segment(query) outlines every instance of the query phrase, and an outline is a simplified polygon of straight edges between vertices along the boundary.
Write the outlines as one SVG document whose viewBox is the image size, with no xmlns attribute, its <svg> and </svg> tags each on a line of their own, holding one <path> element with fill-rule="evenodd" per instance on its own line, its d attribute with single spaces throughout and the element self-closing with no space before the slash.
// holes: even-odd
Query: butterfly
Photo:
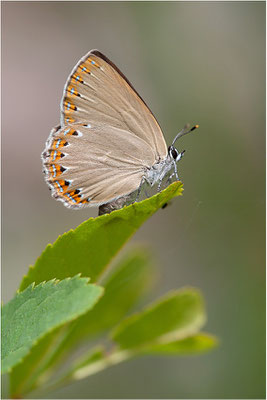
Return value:
<svg viewBox="0 0 267 400">
<path fill-rule="evenodd" d="M 178 181 L 177 162 L 183 157 L 184 151 L 180 153 L 174 146 L 175 141 L 180 137 L 196 129 L 198 125 L 193 126 L 190 130 L 186 127 L 176 135 L 172 143 L 168 148 L 159 124 L 151 111 L 124 75 L 107 57 L 97 50 L 92 50 L 81 59 L 72 71 L 65 85 L 61 102 L 60 110 L 61 114 L 60 125 L 52 129 L 46 144 L 42 157 L 46 181 L 51 189 L 54 198 L 63 202 L 65 206 L 75 209 L 79 209 L 89 206 L 97 206 L 113 204 L 116 209 L 122 206 L 126 197 L 136 191 L 138 196 L 142 187 L 145 182 L 151 186 L 157 185 L 159 191 L 164 177 L 169 173 L 169 179 L 175 177 Z"/>
</svg>

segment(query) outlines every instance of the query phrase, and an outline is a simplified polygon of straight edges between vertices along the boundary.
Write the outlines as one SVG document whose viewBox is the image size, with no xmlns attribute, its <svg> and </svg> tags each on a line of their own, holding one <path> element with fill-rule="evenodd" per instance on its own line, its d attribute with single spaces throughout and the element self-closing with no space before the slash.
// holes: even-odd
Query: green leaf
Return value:
<svg viewBox="0 0 267 400">
<path fill-rule="evenodd" d="M 85 369 L 90 371 L 91 366 L 91 372 L 94 373 L 98 372 L 106 367 L 106 358 L 105 350 L 103 346 L 99 345 L 91 349 L 84 354 L 62 373 L 60 377 L 56 377 L 52 376 L 48 381 L 48 385 L 41 389 L 42 398 L 46 392 L 50 392 L 68 384 L 75 379 L 77 373 L 81 370 L 83 371 Z M 35 392 L 34 393 L 35 397 L 39 397 Z M 35 389 L 34 385 L 31 389 Z M 104 366 L 102 365 L 104 360 Z M 37 393 L 38 394 L 38 388 Z"/>
<path fill-rule="evenodd" d="M 216 337 L 208 334 L 201 333 L 186 338 L 181 340 L 173 341 L 165 343 L 158 343 L 151 346 L 147 346 L 142 352 L 144 354 L 172 355 L 176 356 L 179 355 L 184 355 L 197 354 L 208 351 L 212 349 L 218 345 L 218 341 Z"/>
<path fill-rule="evenodd" d="M 159 355 L 163 356 L 170 355 L 176 356 L 195 355 L 209 351 L 218 345 L 218 341 L 214 336 L 202 333 L 183 339 L 167 343 L 158 343 L 153 345 L 149 345 L 146 347 L 141 349 L 133 349 L 129 350 L 115 351 L 105 355 L 104 351 L 95 351 L 95 353 L 89 353 L 89 356 L 75 365 L 67 376 L 69 380 L 76 380 L 83 379 L 106 368 L 128 360 L 134 357 L 146 355 Z"/>
<path fill-rule="evenodd" d="M 150 285 L 152 273 L 151 268 L 151 260 L 150 255 L 147 250 L 133 249 L 116 265 L 102 283 L 105 289 L 104 294 L 94 308 L 70 323 L 68 329 L 61 335 L 56 332 L 46 336 L 35 345 L 25 359 L 12 370 L 10 377 L 10 386 L 11 394 L 16 395 L 19 393 L 21 395 L 34 389 L 38 384 L 37 377 L 47 369 L 53 367 L 73 348 L 79 345 L 83 339 L 87 339 L 112 327 L 121 320 L 121 319 L 147 289 Z M 57 341 L 61 339 L 60 343 Z"/>
<path fill-rule="evenodd" d="M 81 278 L 77 276 L 71 279 L 66 279 L 60 282 L 52 281 L 42 283 L 37 286 L 31 285 L 24 291 L 16 295 L 15 298 L 3 306 L 2 313 L 2 373 L 7 372 L 25 357 L 34 343 L 48 332 L 57 327 L 77 317 L 91 308 L 92 308 L 103 292 L 102 288 L 96 285 L 88 284 L 88 278 Z"/>
<path fill-rule="evenodd" d="M 89 376 L 99 372 L 105 369 L 118 364 L 126 361 L 136 356 L 135 352 L 123 351 L 115 351 L 108 354 L 102 353 L 102 354 L 98 359 L 94 360 L 88 358 L 88 362 L 84 362 L 77 366 L 71 370 L 71 374 L 68 374 L 67 377 L 69 381 L 74 380 L 78 380 L 83 379 Z M 63 377 L 62 381 L 65 380 Z"/>
<path fill-rule="evenodd" d="M 77 358 L 71 365 L 59 378 L 50 373 L 48 381 L 48 390 L 57 388 L 73 380 L 79 380 L 96 373 L 102 370 L 135 357 L 148 354 L 171 355 L 180 355 L 197 354 L 208 350 L 214 347 L 217 343 L 215 338 L 206 334 L 196 334 L 205 321 L 205 315 L 202 297 L 198 291 L 194 289 L 183 289 L 179 291 L 172 292 L 141 312 L 125 319 L 116 329 L 113 333 L 113 337 L 121 347 L 113 347 L 111 351 L 105 352 L 104 347 L 92 349 L 77 360 Z M 133 335 L 142 336 L 141 341 L 134 338 L 134 344 L 132 338 Z M 30 389 L 33 389 L 39 385 L 33 385 Z M 131 339 L 129 344 L 128 336 Z"/>
<path fill-rule="evenodd" d="M 95 219 L 89 219 L 74 230 L 70 231 L 59 237 L 53 245 L 48 245 L 42 254 L 37 260 L 34 267 L 30 267 L 28 274 L 24 278 L 20 286 L 21 290 L 34 281 L 38 282 L 55 278 L 63 279 L 80 273 L 85 276 L 90 276 L 93 282 L 99 280 L 105 271 L 107 266 L 125 243 L 138 228 L 155 212 L 164 204 L 174 197 L 182 194 L 182 182 L 175 182 L 162 192 L 148 199 Z M 44 373 L 47 366 L 51 366 L 62 351 L 62 344 L 67 343 L 73 324 L 70 324 L 69 329 L 60 336 L 51 334 L 49 340 L 40 341 L 33 349 L 24 362 L 16 367 L 11 375 L 11 388 L 13 393 L 17 391 L 17 387 L 22 385 L 26 391 L 25 382 L 29 382 L 28 388 L 37 380 L 32 378 Z M 47 355 L 47 347 L 50 351 L 50 356 Z M 107 320 L 103 318 L 103 323 L 107 324 Z M 61 345 L 57 344 L 61 337 Z M 112 317 L 115 322 L 115 312 Z M 116 297 L 114 295 L 114 308 Z M 130 307 L 130 297 L 128 306 Z"/>
<path fill-rule="evenodd" d="M 38 380 L 39 375 L 46 369 L 46 365 L 49 363 L 54 351 L 58 348 L 62 341 L 62 336 L 68 327 L 68 323 L 49 332 L 36 343 L 34 345 L 22 361 L 13 368 L 10 374 L 10 393 L 12 398 L 22 398 L 27 393 L 31 391 L 37 387 L 39 383 Z"/>
<path fill-rule="evenodd" d="M 89 276 L 94 283 L 97 280 L 112 259 L 124 244 L 145 221 L 168 201 L 182 193 L 182 182 L 174 182 L 161 192 L 152 197 L 142 201 L 128 206 L 97 218 L 91 218 L 83 223 L 74 230 L 71 230 L 58 238 L 53 245 L 49 244 L 33 266 L 31 266 L 27 274 L 22 281 L 20 290 L 24 290 L 27 286 L 33 282 L 39 283 L 45 281 L 55 278 L 62 280 L 67 277 L 72 277 L 79 273 L 83 276 Z"/>
<path fill-rule="evenodd" d="M 71 375 L 77 370 L 85 366 L 87 366 L 93 363 L 97 362 L 105 357 L 105 351 L 103 346 L 97 346 L 96 348 L 92 349 L 89 350 L 88 353 L 84 354 L 73 366 L 73 368 L 70 372 L 70 376 Z"/>
<path fill-rule="evenodd" d="M 201 294 L 195 289 L 186 288 L 178 291 L 174 291 L 170 293 L 151 305 L 142 312 L 133 315 L 123 321 L 114 331 L 112 335 L 113 340 L 118 344 L 121 349 L 129 349 L 141 347 L 154 342 L 156 343 L 161 340 L 168 341 L 172 341 L 182 339 L 197 332 L 203 325 L 206 320 L 203 301 Z"/>
<path fill-rule="evenodd" d="M 127 312 L 137 301 L 147 288 L 151 279 L 151 259 L 149 254 L 144 251 L 135 251 L 125 256 L 108 277 L 106 280 L 101 283 L 105 290 L 104 294 L 96 306 L 91 310 L 74 322 L 73 327 L 69 335 L 72 343 L 80 341 L 83 338 L 88 338 L 106 330 L 118 323 Z"/>
<path fill-rule="evenodd" d="M 92 349 L 88 351 L 71 365 L 71 366 L 65 373 L 62 378 L 63 379 L 59 379 L 59 382 L 64 382 L 71 381 L 76 372 L 85 367 L 87 367 L 87 368 L 93 364 L 97 363 L 97 364 L 101 361 L 106 359 L 106 356 L 104 347 L 99 345 Z"/>
<path fill-rule="evenodd" d="M 211 335 L 203 333 L 201 333 L 179 340 L 173 341 L 168 343 L 160 342 L 153 345 L 148 345 L 142 348 L 128 350 L 116 351 L 105 354 L 103 348 L 97 348 L 93 351 L 91 350 L 88 355 L 81 357 L 81 359 L 73 365 L 58 383 L 64 384 L 73 380 L 78 380 L 83 379 L 104 369 L 138 356 L 148 355 L 173 356 L 178 356 L 197 355 L 211 350 L 218 345 L 217 338 Z"/>
</svg>

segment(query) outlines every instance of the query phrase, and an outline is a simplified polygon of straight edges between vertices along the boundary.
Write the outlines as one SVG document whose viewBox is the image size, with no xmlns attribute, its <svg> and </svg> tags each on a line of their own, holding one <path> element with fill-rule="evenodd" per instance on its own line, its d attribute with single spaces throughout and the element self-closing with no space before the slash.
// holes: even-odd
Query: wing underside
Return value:
<svg viewBox="0 0 267 400">
<path fill-rule="evenodd" d="M 73 70 L 65 85 L 61 106 L 61 126 L 67 125 L 71 123 L 93 123 L 116 127 L 128 131 L 142 139 L 150 146 L 155 155 L 156 159 L 164 158 L 167 154 L 167 147 L 160 127 L 154 116 L 143 100 L 137 93 L 127 79 L 115 65 L 106 57 L 98 51 L 93 50 L 80 60 Z"/>
<path fill-rule="evenodd" d="M 138 188 L 146 170 L 167 156 L 167 147 L 160 127 L 152 113 L 124 75 L 111 61 L 97 50 L 93 50 L 80 60 L 73 70 L 65 85 L 61 106 L 61 126 L 52 130 L 42 157 L 47 181 L 54 197 L 64 202 L 66 206 L 77 208 L 104 204 L 131 193 Z"/>
<path fill-rule="evenodd" d="M 98 206 L 134 192 L 139 186 L 147 168 L 153 164 L 154 158 L 153 154 L 148 146 L 135 136 L 129 137 L 125 131 L 115 128 L 109 128 L 109 132 L 102 127 L 93 127 L 89 128 L 79 125 L 72 125 L 59 130 L 53 129 L 43 157 L 46 179 L 52 190 L 52 195 L 59 200 L 63 201 L 66 206 L 77 208 L 88 206 Z M 147 165 L 143 162 L 143 158 L 149 161 Z"/>
</svg>

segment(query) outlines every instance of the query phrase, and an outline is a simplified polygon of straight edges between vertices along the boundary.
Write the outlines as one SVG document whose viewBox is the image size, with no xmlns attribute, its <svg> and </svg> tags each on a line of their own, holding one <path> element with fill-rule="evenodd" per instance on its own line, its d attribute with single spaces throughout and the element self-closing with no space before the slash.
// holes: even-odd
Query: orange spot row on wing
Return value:
<svg viewBox="0 0 267 400">
<path fill-rule="evenodd" d="M 68 115 L 66 116 L 65 116 L 64 120 L 65 124 L 71 124 L 75 122 L 75 119 L 71 117 Z"/>
<path fill-rule="evenodd" d="M 52 149 L 55 150 L 59 149 L 67 145 L 68 144 L 66 140 L 58 138 L 54 140 L 52 144 Z"/>
<path fill-rule="evenodd" d="M 70 183 L 68 181 L 64 180 L 60 179 L 62 180 L 55 180 L 53 183 L 56 190 L 58 194 L 62 194 L 63 196 L 67 190 Z"/>
<path fill-rule="evenodd" d="M 91 57 L 90 57 L 86 60 L 85 65 L 88 65 L 88 63 L 91 67 L 92 69 L 92 65 L 94 67 L 100 68 L 100 65 Z"/>
<path fill-rule="evenodd" d="M 70 96 L 79 96 L 79 94 L 75 86 L 76 85 L 71 85 L 71 84 L 67 87 L 67 91 Z"/>
<path fill-rule="evenodd" d="M 78 136 L 78 132 L 75 129 L 71 128 L 66 128 L 63 132 L 64 136 Z M 73 121 L 69 121 L 67 122 L 71 122 Z"/>
<path fill-rule="evenodd" d="M 87 73 L 91 73 L 91 72 L 95 66 L 95 68 L 100 68 L 100 65 L 94 60 L 90 57 L 88 59 L 83 62 L 77 67 L 77 71 L 75 71 L 79 74 Z"/>
<path fill-rule="evenodd" d="M 95 67 L 100 69 L 100 65 L 94 60 L 90 57 L 88 59 L 80 64 L 75 72 L 72 76 L 70 81 L 71 85 L 74 85 L 78 83 L 83 83 L 83 78 L 84 74 L 90 74 L 92 69 Z"/>
<path fill-rule="evenodd" d="M 49 171 L 51 175 L 52 178 L 56 178 L 62 174 L 64 172 L 65 168 L 60 166 L 59 164 L 53 164 L 49 166 Z"/>
<path fill-rule="evenodd" d="M 63 194 L 63 197 L 71 204 L 88 204 L 88 199 L 82 199 L 82 196 L 80 195 L 78 190 L 73 190 L 68 192 L 67 192 Z"/>
<path fill-rule="evenodd" d="M 77 109 L 77 107 L 73 104 L 68 100 L 68 99 L 64 101 L 64 106 L 66 111 L 76 111 Z"/>
<path fill-rule="evenodd" d="M 90 73 L 89 65 L 84 63 L 83 63 L 79 65 L 77 69 L 77 73 L 80 74 L 86 73 Z"/>
<path fill-rule="evenodd" d="M 50 158 L 50 162 L 52 163 L 59 160 L 60 158 L 64 157 L 64 154 L 57 150 L 52 150 L 51 153 Z"/>
<path fill-rule="evenodd" d="M 71 78 L 71 84 L 74 84 L 80 82 L 78 83 L 83 83 L 83 80 L 81 76 L 82 74 L 75 73 Z"/>
</svg>

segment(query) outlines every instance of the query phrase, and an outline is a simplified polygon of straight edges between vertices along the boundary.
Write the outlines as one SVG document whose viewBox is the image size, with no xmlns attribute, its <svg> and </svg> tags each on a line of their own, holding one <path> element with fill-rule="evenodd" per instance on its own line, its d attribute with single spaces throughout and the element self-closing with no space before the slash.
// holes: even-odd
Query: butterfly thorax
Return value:
<svg viewBox="0 0 267 400">
<path fill-rule="evenodd" d="M 152 186 L 153 186 L 157 183 L 163 180 L 163 179 L 169 172 L 173 167 L 173 160 L 168 154 L 167 157 L 161 161 L 156 163 L 150 168 L 146 170 L 144 177 L 147 182 Z"/>
</svg>

